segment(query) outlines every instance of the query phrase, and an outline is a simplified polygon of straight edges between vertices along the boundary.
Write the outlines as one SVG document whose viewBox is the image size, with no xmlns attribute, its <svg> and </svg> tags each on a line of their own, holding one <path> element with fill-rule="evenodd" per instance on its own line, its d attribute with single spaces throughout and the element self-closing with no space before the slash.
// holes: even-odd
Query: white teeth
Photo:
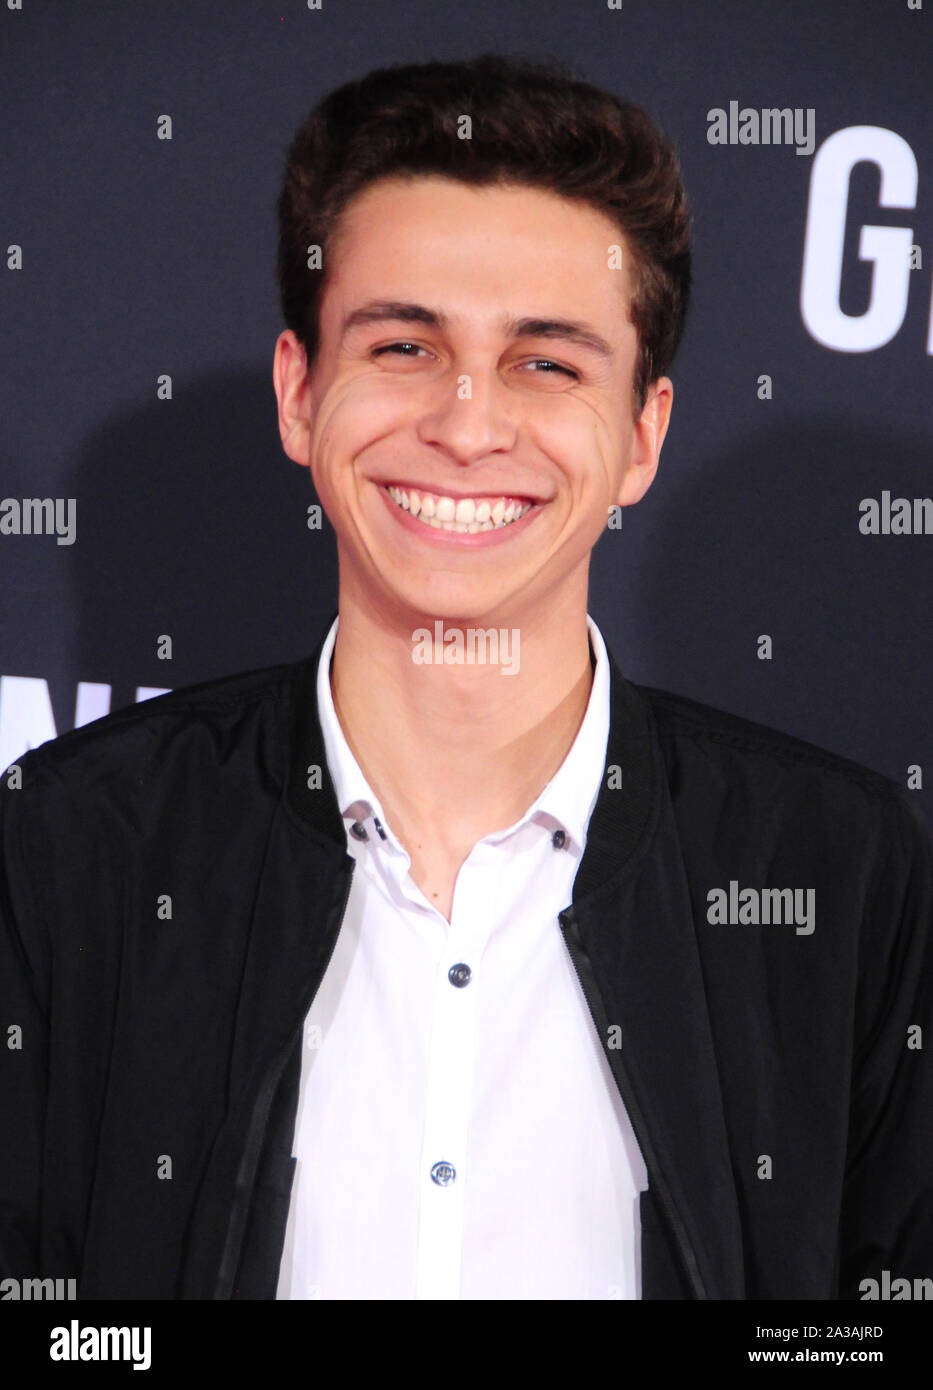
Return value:
<svg viewBox="0 0 933 1390">
<path fill-rule="evenodd" d="M 391 484 L 386 489 L 396 504 L 423 522 L 436 528 L 471 534 L 500 528 L 517 520 L 529 510 L 532 504 L 519 502 L 500 497 L 491 505 L 487 498 L 478 502 L 470 498 L 456 500 L 446 496 L 436 497 L 413 490 L 409 493 Z"/>
</svg>

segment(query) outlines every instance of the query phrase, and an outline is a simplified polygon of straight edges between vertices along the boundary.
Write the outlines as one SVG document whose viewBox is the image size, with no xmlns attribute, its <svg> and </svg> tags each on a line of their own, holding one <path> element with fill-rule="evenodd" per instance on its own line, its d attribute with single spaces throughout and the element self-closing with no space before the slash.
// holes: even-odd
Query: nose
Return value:
<svg viewBox="0 0 933 1390">
<path fill-rule="evenodd" d="M 494 371 L 474 370 L 437 383 L 438 396 L 419 419 L 418 432 L 421 442 L 441 449 L 458 463 L 467 465 L 493 453 L 509 451 L 514 445 L 517 429 L 511 414 L 507 390 Z"/>
</svg>

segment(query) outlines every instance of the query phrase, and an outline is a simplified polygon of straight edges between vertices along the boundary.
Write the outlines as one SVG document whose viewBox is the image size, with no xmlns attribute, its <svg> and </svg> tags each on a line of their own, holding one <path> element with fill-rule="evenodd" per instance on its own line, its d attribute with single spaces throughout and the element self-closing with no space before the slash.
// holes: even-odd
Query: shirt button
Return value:
<svg viewBox="0 0 933 1390">
<path fill-rule="evenodd" d="M 464 963 L 457 963 L 450 968 L 448 972 L 448 979 L 454 987 L 462 988 L 470 982 L 472 973 L 470 967 Z"/>
<path fill-rule="evenodd" d="M 552 844 L 555 849 L 560 849 L 564 847 L 566 839 L 565 832 L 561 829 L 554 831 L 552 838 Z"/>
<path fill-rule="evenodd" d="M 456 1175 L 455 1168 L 447 1162 L 442 1161 L 434 1164 L 431 1170 L 431 1176 L 433 1181 L 440 1186 L 446 1186 L 450 1184 L 454 1181 Z"/>
<path fill-rule="evenodd" d="M 360 840 L 368 840 L 368 833 L 361 822 L 355 822 L 350 827 L 351 833 L 356 838 Z"/>
</svg>

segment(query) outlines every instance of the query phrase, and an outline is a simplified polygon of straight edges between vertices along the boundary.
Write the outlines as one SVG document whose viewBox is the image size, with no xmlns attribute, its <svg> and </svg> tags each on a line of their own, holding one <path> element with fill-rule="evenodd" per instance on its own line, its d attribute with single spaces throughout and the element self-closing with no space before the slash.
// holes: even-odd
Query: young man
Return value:
<svg viewBox="0 0 933 1390">
<path fill-rule="evenodd" d="M 294 139 L 280 205 L 279 270 L 287 329 L 276 343 L 274 379 L 285 452 L 308 469 L 339 544 L 339 610 L 308 661 L 179 690 L 30 752 L 3 789 L 3 1111 L 13 1119 L 0 1158 L 1 1273 L 78 1278 L 80 1297 L 231 1298 L 860 1298 L 871 1280 L 933 1275 L 933 1089 L 921 1032 L 931 1021 L 931 840 L 908 795 L 880 775 L 776 731 L 625 680 L 587 612 L 588 561 L 612 507 L 635 504 L 653 480 L 671 413 L 673 361 L 689 296 L 688 214 L 674 154 L 643 112 L 547 67 L 491 58 L 382 71 L 330 95 Z"/>
</svg>

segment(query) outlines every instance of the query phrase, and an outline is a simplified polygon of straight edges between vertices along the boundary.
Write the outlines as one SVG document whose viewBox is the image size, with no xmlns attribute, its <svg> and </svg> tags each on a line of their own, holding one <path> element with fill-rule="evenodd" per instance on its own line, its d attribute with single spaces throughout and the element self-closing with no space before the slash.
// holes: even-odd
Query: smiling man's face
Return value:
<svg viewBox="0 0 933 1390">
<path fill-rule="evenodd" d="M 639 420 L 632 416 L 632 383 L 638 344 L 628 313 L 631 291 L 628 250 L 613 221 L 591 207 L 527 185 L 475 187 L 435 176 L 381 180 L 356 195 L 342 215 L 321 303 L 319 350 L 308 375 L 302 347 L 288 330 L 277 341 L 274 375 L 283 445 L 291 458 L 310 467 L 319 498 L 337 534 L 341 584 L 385 612 L 487 619 L 508 614 L 513 622 L 559 592 L 585 595 L 590 551 L 605 529 L 609 505 L 636 503 L 653 480 L 670 413 L 672 386 L 666 377 L 653 384 Z M 622 269 L 612 268 L 611 248 L 622 243 Z"/>
</svg>

